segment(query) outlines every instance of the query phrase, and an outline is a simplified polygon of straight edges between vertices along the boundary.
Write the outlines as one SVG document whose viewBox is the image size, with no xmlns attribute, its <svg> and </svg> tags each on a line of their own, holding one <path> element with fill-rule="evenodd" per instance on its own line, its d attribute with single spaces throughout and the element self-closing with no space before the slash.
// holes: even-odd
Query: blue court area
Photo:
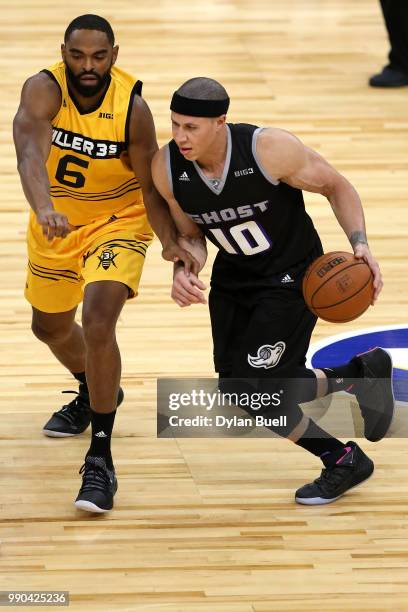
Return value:
<svg viewBox="0 0 408 612">
<path fill-rule="evenodd" d="M 381 347 L 387 350 L 392 356 L 394 368 L 393 377 L 394 394 L 397 401 L 408 401 L 408 326 L 403 327 L 376 329 L 372 331 L 366 330 L 351 333 L 346 338 L 344 334 L 338 337 L 334 336 L 311 347 L 309 358 L 314 368 L 331 367 L 348 361 L 356 354 L 361 353 L 376 347 Z"/>
</svg>

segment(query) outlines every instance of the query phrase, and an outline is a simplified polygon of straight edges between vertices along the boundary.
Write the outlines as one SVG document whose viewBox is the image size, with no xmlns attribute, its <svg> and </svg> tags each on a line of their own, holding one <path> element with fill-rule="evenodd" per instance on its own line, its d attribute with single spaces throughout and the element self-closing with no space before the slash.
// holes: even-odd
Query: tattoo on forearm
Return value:
<svg viewBox="0 0 408 612">
<path fill-rule="evenodd" d="M 368 244 L 367 237 L 364 231 L 355 231 L 353 232 L 352 232 L 349 239 L 352 246 L 354 247 L 358 244 Z"/>
</svg>

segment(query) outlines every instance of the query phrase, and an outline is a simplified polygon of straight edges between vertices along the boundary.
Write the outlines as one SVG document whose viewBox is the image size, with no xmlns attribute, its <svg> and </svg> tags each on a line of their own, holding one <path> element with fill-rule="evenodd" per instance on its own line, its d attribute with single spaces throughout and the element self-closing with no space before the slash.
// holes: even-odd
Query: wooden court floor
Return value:
<svg viewBox="0 0 408 612">
<path fill-rule="evenodd" d="M 203 305 L 181 311 L 169 298 L 171 271 L 156 243 L 148 254 L 139 298 L 126 306 L 118 326 L 126 399 L 117 418 L 113 448 L 119 482 L 115 511 L 99 518 L 77 512 L 72 504 L 81 482 L 77 473 L 89 441 L 89 432 L 77 439 L 47 439 L 40 434 L 43 423 L 64 402 L 61 390 L 74 388 L 69 376 L 30 332 L 30 309 L 22 296 L 26 262 L 24 238 L 28 208 L 19 185 L 10 127 L 23 79 L 58 60 L 64 28 L 75 15 L 95 11 L 111 20 L 120 46 L 119 65 L 145 81 L 145 96 L 153 111 L 160 144 L 170 139 L 169 100 L 174 89 L 191 76 L 207 75 L 222 81 L 232 96 L 230 120 L 279 126 L 292 131 L 325 156 L 354 183 L 363 198 L 371 247 L 381 264 L 386 284 L 380 302 L 357 321 L 340 326 L 319 322 L 313 340 L 344 331 L 390 324 L 407 324 L 407 245 L 408 89 L 385 91 L 368 89 L 367 78 L 385 63 L 387 41 L 377 0 L 160 0 L 53 3 L 49 0 L 0 1 L 0 68 L 2 111 L 0 117 L 0 176 L 2 189 L 0 235 L 1 330 L 0 531 L 0 590 L 70 590 L 72 610 L 127 610 L 149 612 L 408 611 L 408 476 L 406 440 L 390 439 L 377 444 L 360 442 L 377 464 L 372 480 L 329 507 L 299 507 L 292 501 L 295 489 L 319 475 L 318 461 L 283 440 L 156 439 L 155 385 L 157 376 L 209 376 L 213 375 L 208 311 Z M 306 201 L 328 251 L 348 248 L 325 199 L 307 194 Z M 202 276 L 209 280 L 209 264 Z"/>
</svg>

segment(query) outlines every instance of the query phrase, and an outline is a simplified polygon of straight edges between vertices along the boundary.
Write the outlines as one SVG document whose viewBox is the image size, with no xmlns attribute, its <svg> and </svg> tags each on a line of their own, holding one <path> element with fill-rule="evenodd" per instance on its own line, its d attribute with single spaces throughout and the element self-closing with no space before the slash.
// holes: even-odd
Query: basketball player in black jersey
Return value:
<svg viewBox="0 0 408 612">
<path fill-rule="evenodd" d="M 306 147 L 294 135 L 278 129 L 263 129 L 249 124 L 226 124 L 229 97 L 222 85 L 210 79 L 200 77 L 188 81 L 177 90 L 171 102 L 173 140 L 155 154 L 152 167 L 155 185 L 166 201 L 180 233 L 180 245 L 190 250 L 203 268 L 206 258 L 205 237 L 219 248 L 213 267 L 209 300 L 214 346 L 215 369 L 219 373 L 221 389 L 234 390 L 227 386 L 230 379 L 257 379 L 257 390 L 270 390 L 275 380 L 286 381 L 287 399 L 284 403 L 288 426 L 275 431 L 322 459 L 324 468 L 320 477 L 296 491 L 296 501 L 303 504 L 324 504 L 336 500 L 349 489 L 367 479 L 373 473 L 374 465 L 354 441 L 345 443 L 333 437 L 304 415 L 298 403 L 344 389 L 355 393 L 364 419 L 366 439 L 377 442 L 387 433 L 393 416 L 394 402 L 391 383 L 392 363 L 389 354 L 379 348 L 353 358 L 349 363 L 329 369 L 313 370 L 305 368 L 305 357 L 316 318 L 306 307 L 301 290 L 301 281 L 308 265 L 323 252 L 321 243 L 312 221 L 305 211 L 302 189 L 326 196 L 357 257 L 367 261 L 374 276 L 373 304 L 382 288 L 380 269 L 368 248 L 363 211 L 359 197 L 354 187 L 319 155 Z M 175 265 L 172 297 L 181 307 L 205 301 L 202 291 L 205 287 L 195 274 L 187 275 L 182 263 Z M 302 380 L 304 384 L 288 385 L 290 379 Z M 358 379 L 351 389 L 352 379 Z"/>
</svg>

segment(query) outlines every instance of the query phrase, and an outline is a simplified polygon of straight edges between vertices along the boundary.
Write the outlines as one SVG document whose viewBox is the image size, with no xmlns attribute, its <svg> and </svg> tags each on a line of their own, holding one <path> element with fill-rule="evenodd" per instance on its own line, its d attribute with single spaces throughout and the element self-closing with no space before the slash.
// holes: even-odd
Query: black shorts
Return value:
<svg viewBox="0 0 408 612">
<path fill-rule="evenodd" d="M 312 261 L 321 254 L 319 247 L 304 261 L 283 273 L 268 278 L 269 287 L 259 287 L 249 290 L 224 291 L 219 285 L 212 285 L 209 301 L 214 350 L 214 363 L 216 371 L 236 378 L 264 378 L 289 377 L 299 375 L 299 367 L 304 368 L 311 335 L 317 320 L 307 307 L 304 301 L 302 291 L 302 282 L 305 271 Z"/>
</svg>

